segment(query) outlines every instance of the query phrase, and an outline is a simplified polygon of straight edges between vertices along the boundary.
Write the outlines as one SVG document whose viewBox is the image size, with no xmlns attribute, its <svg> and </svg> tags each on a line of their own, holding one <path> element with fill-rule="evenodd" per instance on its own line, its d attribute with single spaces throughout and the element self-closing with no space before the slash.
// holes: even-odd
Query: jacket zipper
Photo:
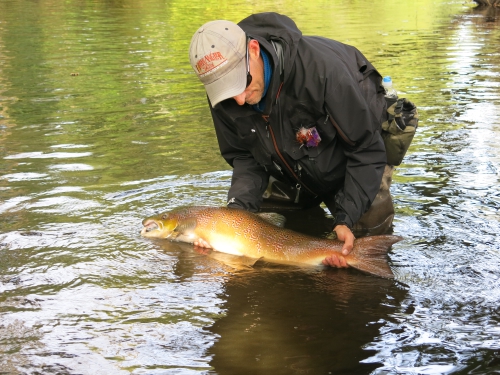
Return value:
<svg viewBox="0 0 500 375">
<path fill-rule="evenodd" d="M 270 123 L 268 121 L 268 116 L 263 116 L 263 118 L 267 124 L 267 128 L 271 136 L 274 148 L 276 152 L 283 164 L 291 174 L 298 183 L 296 187 L 298 191 L 297 196 L 300 192 L 300 188 L 303 187 L 316 197 L 318 195 L 301 181 L 300 178 L 290 166 L 285 159 L 279 150 L 274 133 Z M 295 200 L 297 201 L 298 195 Z"/>
</svg>

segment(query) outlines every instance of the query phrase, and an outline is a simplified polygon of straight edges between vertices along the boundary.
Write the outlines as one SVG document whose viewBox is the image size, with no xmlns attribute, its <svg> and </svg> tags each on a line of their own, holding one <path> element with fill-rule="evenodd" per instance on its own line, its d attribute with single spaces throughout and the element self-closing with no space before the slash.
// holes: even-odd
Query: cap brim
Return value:
<svg viewBox="0 0 500 375">
<path fill-rule="evenodd" d="M 209 84 L 205 84 L 205 88 L 211 104 L 213 107 L 223 100 L 242 94 L 246 87 L 246 79 L 247 73 L 245 56 L 244 56 L 234 69 L 222 77 Z"/>
</svg>

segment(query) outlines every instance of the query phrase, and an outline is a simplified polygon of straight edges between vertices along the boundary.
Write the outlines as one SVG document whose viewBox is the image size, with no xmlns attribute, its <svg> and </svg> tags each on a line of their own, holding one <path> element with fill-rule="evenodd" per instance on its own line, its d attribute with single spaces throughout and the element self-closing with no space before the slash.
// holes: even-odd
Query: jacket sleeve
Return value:
<svg viewBox="0 0 500 375">
<path fill-rule="evenodd" d="M 365 76 L 361 71 L 356 79 L 347 71 L 339 77 L 338 73 L 333 83 L 327 85 L 325 99 L 326 110 L 336 124 L 337 129 L 347 161 L 344 185 L 334 196 L 326 197 L 325 201 L 335 218 L 335 225 L 339 223 L 352 227 L 368 209 L 378 193 L 383 173 L 386 163 L 386 156 L 385 147 L 380 132 L 382 117 L 385 112 L 385 101 L 384 94 L 379 89 L 379 74 L 374 68 Z"/>
<path fill-rule="evenodd" d="M 228 192 L 228 207 L 238 208 L 253 212 L 257 212 L 262 204 L 263 194 L 267 187 L 269 176 L 265 169 L 255 160 L 250 151 L 243 146 L 235 129 L 236 124 L 231 124 L 229 120 L 222 119 L 214 109 L 210 107 L 221 154 L 227 162 L 233 168 L 233 172 L 231 186 Z"/>
</svg>

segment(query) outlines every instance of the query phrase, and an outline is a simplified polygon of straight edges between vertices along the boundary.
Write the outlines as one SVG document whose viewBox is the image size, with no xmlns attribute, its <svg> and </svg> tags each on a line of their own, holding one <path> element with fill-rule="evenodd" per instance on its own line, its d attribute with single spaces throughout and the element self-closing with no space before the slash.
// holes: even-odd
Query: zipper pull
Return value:
<svg viewBox="0 0 500 375">
<path fill-rule="evenodd" d="M 324 126 L 326 124 L 329 118 L 329 114 L 328 113 L 324 122 Z"/>
<path fill-rule="evenodd" d="M 299 178 L 301 177 L 301 173 L 302 167 L 297 161 L 296 168 L 296 172 Z"/>
<path fill-rule="evenodd" d="M 296 196 L 294 202 L 295 204 L 299 203 L 299 198 L 301 187 L 301 185 L 297 183 L 296 186 L 296 191 L 297 189 Z"/>
<path fill-rule="evenodd" d="M 281 174 L 282 176 L 283 174 L 282 169 L 274 160 L 273 162 L 275 167 Z"/>
</svg>

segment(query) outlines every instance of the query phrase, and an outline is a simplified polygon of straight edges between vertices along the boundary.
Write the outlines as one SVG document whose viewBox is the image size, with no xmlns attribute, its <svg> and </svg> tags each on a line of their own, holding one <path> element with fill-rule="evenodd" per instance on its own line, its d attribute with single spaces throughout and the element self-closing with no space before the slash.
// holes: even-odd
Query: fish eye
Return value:
<svg viewBox="0 0 500 375">
<path fill-rule="evenodd" d="M 168 214 L 165 214 L 161 216 L 161 219 L 164 220 L 168 218 Z"/>
</svg>

